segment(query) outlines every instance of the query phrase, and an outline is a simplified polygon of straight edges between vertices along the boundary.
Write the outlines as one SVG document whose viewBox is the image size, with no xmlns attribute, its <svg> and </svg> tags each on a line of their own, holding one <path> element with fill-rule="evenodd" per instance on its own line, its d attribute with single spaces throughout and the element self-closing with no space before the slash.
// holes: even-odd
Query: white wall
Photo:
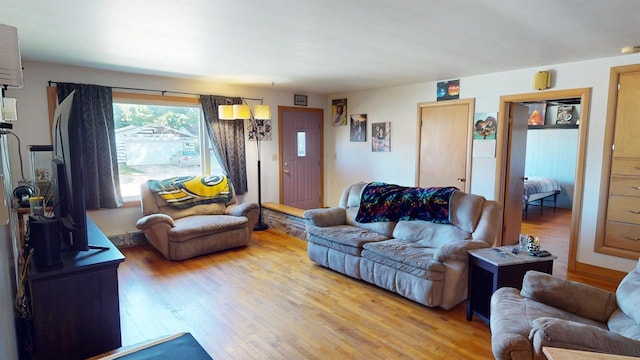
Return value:
<svg viewBox="0 0 640 360">
<path fill-rule="evenodd" d="M 571 209 L 573 202 L 573 196 L 575 181 L 575 173 L 577 166 L 577 155 L 579 135 L 579 129 L 529 129 L 527 133 L 525 176 L 530 177 L 542 177 L 551 178 L 557 180 L 561 188 L 561 193 L 557 195 L 557 207 Z M 545 205 L 549 203 L 552 201 L 545 201 Z"/>
<path fill-rule="evenodd" d="M 436 101 L 436 81 L 391 88 L 332 94 L 327 101 L 327 108 L 331 103 L 331 99 L 348 98 L 348 114 L 366 113 L 370 122 L 391 121 L 391 153 L 371 153 L 370 143 L 349 143 L 348 127 L 334 127 L 327 118 L 325 130 L 325 147 L 326 205 L 336 205 L 343 187 L 353 182 L 378 180 L 405 185 L 415 184 L 417 148 L 418 103 Z M 602 166 L 603 135 L 606 121 L 607 101 L 610 67 L 640 63 L 640 54 L 601 59 L 460 78 L 460 98 L 475 98 L 476 104 L 475 112 L 498 112 L 500 96 L 535 92 L 532 85 L 534 74 L 540 70 L 553 70 L 555 77 L 552 90 L 580 88 L 592 88 L 585 170 L 584 198 L 581 219 L 577 261 L 627 272 L 633 267 L 636 262 L 593 252 Z M 474 158 L 472 172 L 472 192 L 494 199 L 496 158 Z"/>
<path fill-rule="evenodd" d="M 377 180 L 406 185 L 414 185 L 416 172 L 418 103 L 435 101 L 436 81 L 396 87 L 336 94 L 327 97 L 309 94 L 309 107 L 325 108 L 325 205 L 329 206 L 337 204 L 342 189 L 352 182 Z M 603 134 L 605 126 L 609 72 L 612 66 L 640 63 L 640 54 L 594 60 L 460 78 L 460 98 L 476 98 L 476 112 L 497 112 L 500 96 L 535 92 L 532 88 L 533 76 L 539 70 L 554 70 L 553 90 L 590 87 L 592 92 L 585 170 L 584 198 L 577 261 L 627 272 L 635 262 L 593 252 L 602 165 Z M 9 90 L 7 96 L 18 98 L 18 114 L 20 119 L 14 129 L 22 140 L 25 169 L 28 169 L 27 149 L 29 144 L 49 144 L 46 86 L 47 80 L 88 83 L 111 86 L 138 87 L 209 94 L 265 98 L 265 102 L 274 108 L 274 129 L 278 124 L 276 105 L 292 106 L 295 89 L 284 90 L 222 86 L 207 82 L 129 74 L 42 63 L 24 62 L 25 85 L 23 89 Z M 367 143 L 350 143 L 348 126 L 333 127 L 330 120 L 331 99 L 348 98 L 347 114 L 368 113 Z M 273 142 L 263 142 L 263 201 L 278 202 L 278 162 L 272 159 L 278 154 L 278 135 L 274 133 Z M 135 222 L 139 216 L 139 209 L 120 209 L 94 213 L 90 215 L 108 235 L 133 231 Z M 474 158 L 472 175 L 472 192 L 494 199 L 495 173 L 495 158 Z M 372 153 L 370 146 L 370 123 L 391 121 L 391 153 Z M 256 153 L 253 143 L 247 143 L 248 179 L 256 179 L 255 159 Z M 257 197 L 255 183 L 250 183 L 245 200 L 254 202 Z M 12 168 L 17 171 L 17 157 L 14 151 L 12 159 Z"/>
<path fill-rule="evenodd" d="M 83 83 L 119 87 L 127 87 L 195 93 L 256 98 L 264 98 L 264 103 L 272 106 L 273 141 L 262 141 L 262 202 L 279 202 L 278 151 L 277 106 L 293 106 L 293 95 L 300 92 L 295 89 L 288 89 L 278 86 L 274 88 L 258 88 L 220 85 L 211 82 L 113 72 L 77 67 L 26 61 L 23 64 L 25 86 L 21 89 L 8 89 L 6 96 L 17 98 L 18 122 L 14 124 L 14 131 L 21 139 L 25 178 L 30 178 L 28 145 L 43 145 L 50 144 L 46 90 L 49 81 Z M 140 210 L 136 207 L 116 210 L 94 211 L 89 214 L 96 223 L 108 236 L 135 231 L 135 222 L 140 216 Z M 244 201 L 257 201 L 257 154 L 255 142 L 246 141 L 247 171 L 249 191 L 243 197 Z M 21 179 L 16 141 L 10 140 L 13 180 Z M 324 108 L 327 96 L 308 94 L 308 108 Z"/>
</svg>

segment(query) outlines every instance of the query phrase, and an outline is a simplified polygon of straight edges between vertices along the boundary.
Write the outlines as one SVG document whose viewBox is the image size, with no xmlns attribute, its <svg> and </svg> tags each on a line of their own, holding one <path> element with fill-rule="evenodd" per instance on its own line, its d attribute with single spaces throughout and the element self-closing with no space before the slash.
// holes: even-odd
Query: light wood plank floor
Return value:
<svg viewBox="0 0 640 360">
<path fill-rule="evenodd" d="M 522 222 L 521 232 L 540 237 L 541 244 L 542 248 L 548 250 L 559 258 L 554 262 L 553 275 L 564 278 L 589 284 L 614 292 L 618 284 L 597 278 L 567 272 L 568 255 L 571 219 L 571 210 L 559 208 L 554 211 L 552 208 L 545 208 L 541 215 L 537 206 L 530 206 L 528 218 Z"/>
<path fill-rule="evenodd" d="M 449 311 L 426 307 L 374 286 L 313 264 L 306 256 L 306 242 L 268 229 L 263 232 L 255 232 L 248 247 L 204 256 L 180 262 L 167 261 L 149 245 L 122 250 L 126 258 L 119 271 L 123 346 L 131 345 L 182 331 L 189 331 L 215 359 L 492 359 L 489 327 L 476 319 L 469 323 L 465 317 L 466 301 Z M 535 208 L 529 214 L 529 220 L 523 222 L 523 231 L 540 237 L 543 247 L 559 257 L 554 263 L 554 275 L 566 278 L 570 211 L 558 209 L 555 214 L 548 208 L 540 218 Z"/>
<path fill-rule="evenodd" d="M 475 318 L 471 323 L 465 320 L 465 302 L 449 311 L 426 307 L 386 291 L 313 264 L 306 256 L 306 242 L 274 231 L 255 232 L 249 247 L 214 254 L 180 262 L 167 261 L 149 245 L 122 250 L 126 257 L 119 270 L 123 347 L 182 331 L 189 331 L 215 359 L 492 359 L 489 327 Z"/>
<path fill-rule="evenodd" d="M 555 209 L 545 207 L 541 215 L 539 211 L 539 207 L 530 205 L 527 219 L 522 220 L 521 232 L 531 235 L 539 237 L 541 242 L 541 248 L 549 251 L 559 259 L 554 262 L 553 274 L 566 279 L 567 273 L 567 269 L 571 216 L 571 209 Z"/>
</svg>

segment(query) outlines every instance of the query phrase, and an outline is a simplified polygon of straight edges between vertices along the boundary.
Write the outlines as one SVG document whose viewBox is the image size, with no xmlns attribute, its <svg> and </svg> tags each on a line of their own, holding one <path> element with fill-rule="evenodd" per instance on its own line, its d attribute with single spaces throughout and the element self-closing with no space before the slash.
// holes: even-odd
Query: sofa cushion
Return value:
<svg viewBox="0 0 640 360">
<path fill-rule="evenodd" d="M 385 265 L 390 267 L 422 278 L 434 280 L 440 280 L 444 279 L 445 266 L 433 258 L 434 249 L 416 243 L 412 243 L 397 239 L 392 239 L 373 243 L 367 243 L 363 245 L 362 257 Z"/>
<path fill-rule="evenodd" d="M 616 291 L 616 298 L 619 308 L 630 318 L 634 320 L 636 324 L 640 325 L 640 301 L 640 260 L 636 266 L 636 269 L 627 274 L 620 283 Z"/>
<path fill-rule="evenodd" d="M 589 319 L 527 298 L 523 298 L 516 288 L 504 287 L 495 291 L 491 298 L 490 323 L 492 342 L 492 349 L 496 359 L 531 359 L 533 351 L 529 336 L 535 319 L 542 317 L 551 317 L 595 326 L 606 329 L 606 324 Z"/>
<path fill-rule="evenodd" d="M 359 183 L 355 184 L 350 187 L 346 206 L 349 207 L 354 207 L 358 208 L 360 206 L 361 196 L 362 192 L 367 184 L 362 182 L 363 183 Z"/>
<path fill-rule="evenodd" d="M 320 227 L 311 225 L 307 225 L 307 241 L 332 249 L 334 249 L 352 255 L 359 256 L 363 246 L 366 243 L 387 240 L 387 237 L 378 233 L 357 227 L 348 225 L 342 225 L 327 227 Z"/>
<path fill-rule="evenodd" d="M 630 318 L 618 308 L 611 316 L 608 321 L 607 324 L 610 330 L 619 334 L 623 336 L 638 340 L 640 340 L 640 326 L 634 320 Z"/>
<path fill-rule="evenodd" d="M 399 221 L 393 230 L 392 237 L 398 239 L 418 243 L 422 246 L 436 248 L 442 245 L 460 240 L 467 240 L 471 239 L 471 234 L 451 224 L 436 224 L 431 222 L 419 220 L 413 220 L 411 221 Z"/>
<path fill-rule="evenodd" d="M 176 242 L 185 241 L 205 235 L 210 235 L 227 231 L 239 228 L 246 227 L 248 223 L 248 219 L 243 216 L 217 215 L 218 216 L 198 215 L 178 219 L 174 219 L 176 225 L 168 231 L 168 237 L 170 242 Z"/>
<path fill-rule="evenodd" d="M 355 208 L 351 207 L 346 209 L 346 224 L 359 227 L 360 228 L 375 232 L 379 234 L 384 235 L 387 239 L 392 238 L 392 236 L 396 223 L 392 221 L 388 222 L 362 223 L 356 221 L 355 218 L 359 209 L 356 206 Z"/>
<path fill-rule="evenodd" d="M 617 308 L 614 294 L 591 285 L 566 280 L 544 273 L 530 270 L 526 272 L 523 280 L 523 284 L 521 292 L 522 296 L 584 317 L 596 320 L 603 323 L 607 321 L 615 309 Z"/>
<path fill-rule="evenodd" d="M 457 190 L 451 197 L 449 211 L 450 223 L 455 225 L 467 232 L 473 233 L 480 218 L 485 200 L 485 198 L 478 195 L 465 193 Z"/>
<path fill-rule="evenodd" d="M 210 204 L 202 204 L 193 206 L 186 208 L 177 208 L 169 206 L 160 206 L 159 211 L 169 216 L 174 219 L 178 219 L 191 216 L 198 215 L 221 215 L 225 213 L 226 207 L 225 203 L 212 203 Z"/>
</svg>

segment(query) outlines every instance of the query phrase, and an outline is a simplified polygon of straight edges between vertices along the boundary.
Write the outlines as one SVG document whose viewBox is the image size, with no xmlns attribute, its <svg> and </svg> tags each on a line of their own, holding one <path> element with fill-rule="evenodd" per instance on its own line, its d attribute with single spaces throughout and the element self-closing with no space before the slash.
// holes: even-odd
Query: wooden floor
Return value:
<svg viewBox="0 0 640 360">
<path fill-rule="evenodd" d="M 126 259 L 119 271 L 123 346 L 131 345 L 182 331 L 191 332 L 214 359 L 492 359 L 489 327 L 476 319 L 469 323 L 465 317 L 465 301 L 450 311 L 426 307 L 387 291 L 313 264 L 306 256 L 306 242 L 274 231 L 255 232 L 248 247 L 214 254 L 180 262 L 167 261 L 149 245 L 123 249 Z M 554 276 L 566 277 L 570 212 L 558 209 L 555 214 L 547 208 L 541 218 L 534 209 L 523 226 L 523 231 L 540 237 L 543 247 L 559 257 L 554 263 Z"/>
<path fill-rule="evenodd" d="M 521 232 L 530 235 L 540 237 L 541 247 L 559 258 L 554 263 L 553 274 L 566 279 L 567 273 L 568 251 L 569 247 L 571 218 L 571 209 L 555 209 L 546 207 L 540 215 L 539 206 L 530 206 L 527 218 L 522 220 Z"/>
<path fill-rule="evenodd" d="M 523 219 L 522 223 L 521 232 L 531 235 L 540 237 L 541 244 L 541 248 L 547 250 L 559 258 L 554 261 L 553 275 L 563 278 L 590 284 L 604 289 L 610 291 L 616 291 L 617 283 L 608 282 L 601 279 L 567 272 L 568 255 L 570 235 L 571 217 L 571 209 L 556 209 L 545 207 L 541 215 L 538 206 L 530 206 L 527 220 Z"/>
<path fill-rule="evenodd" d="M 449 311 L 426 307 L 376 287 L 313 264 L 306 256 L 306 242 L 269 230 L 255 233 L 248 247 L 178 262 L 167 261 L 150 246 L 142 246 L 122 250 L 126 257 L 119 270 L 123 347 L 182 331 L 191 332 L 214 359 L 492 359 L 489 327 L 476 319 L 469 323 L 465 317 L 465 302 Z"/>
</svg>

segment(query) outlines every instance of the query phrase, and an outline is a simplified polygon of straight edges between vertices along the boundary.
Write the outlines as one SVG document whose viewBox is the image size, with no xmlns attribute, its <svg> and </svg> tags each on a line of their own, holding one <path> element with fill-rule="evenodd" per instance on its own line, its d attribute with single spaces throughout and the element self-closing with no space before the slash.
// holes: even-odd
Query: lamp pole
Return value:
<svg viewBox="0 0 640 360">
<path fill-rule="evenodd" d="M 252 230 L 259 231 L 265 230 L 269 227 L 263 221 L 263 217 L 261 197 L 261 145 L 260 143 L 264 136 L 264 125 L 263 121 L 271 119 L 271 111 L 269 106 L 262 104 L 263 99 L 247 98 L 242 98 L 242 104 L 224 105 L 218 105 L 218 115 L 220 120 L 237 120 L 235 119 L 249 120 L 251 125 L 251 132 L 249 136 L 250 141 L 252 137 L 256 140 L 257 152 L 258 192 L 259 220 Z M 255 116 L 246 100 L 259 100 L 260 104 L 255 106 Z"/>
<path fill-rule="evenodd" d="M 258 186 L 258 197 L 259 215 L 259 219 L 254 227 L 253 231 L 262 231 L 268 229 L 268 225 L 263 222 L 263 215 L 261 197 L 261 146 L 260 141 L 261 143 L 260 135 L 258 131 L 256 121 L 252 118 L 252 125 L 254 129 L 257 148 L 257 164 Z"/>
</svg>

